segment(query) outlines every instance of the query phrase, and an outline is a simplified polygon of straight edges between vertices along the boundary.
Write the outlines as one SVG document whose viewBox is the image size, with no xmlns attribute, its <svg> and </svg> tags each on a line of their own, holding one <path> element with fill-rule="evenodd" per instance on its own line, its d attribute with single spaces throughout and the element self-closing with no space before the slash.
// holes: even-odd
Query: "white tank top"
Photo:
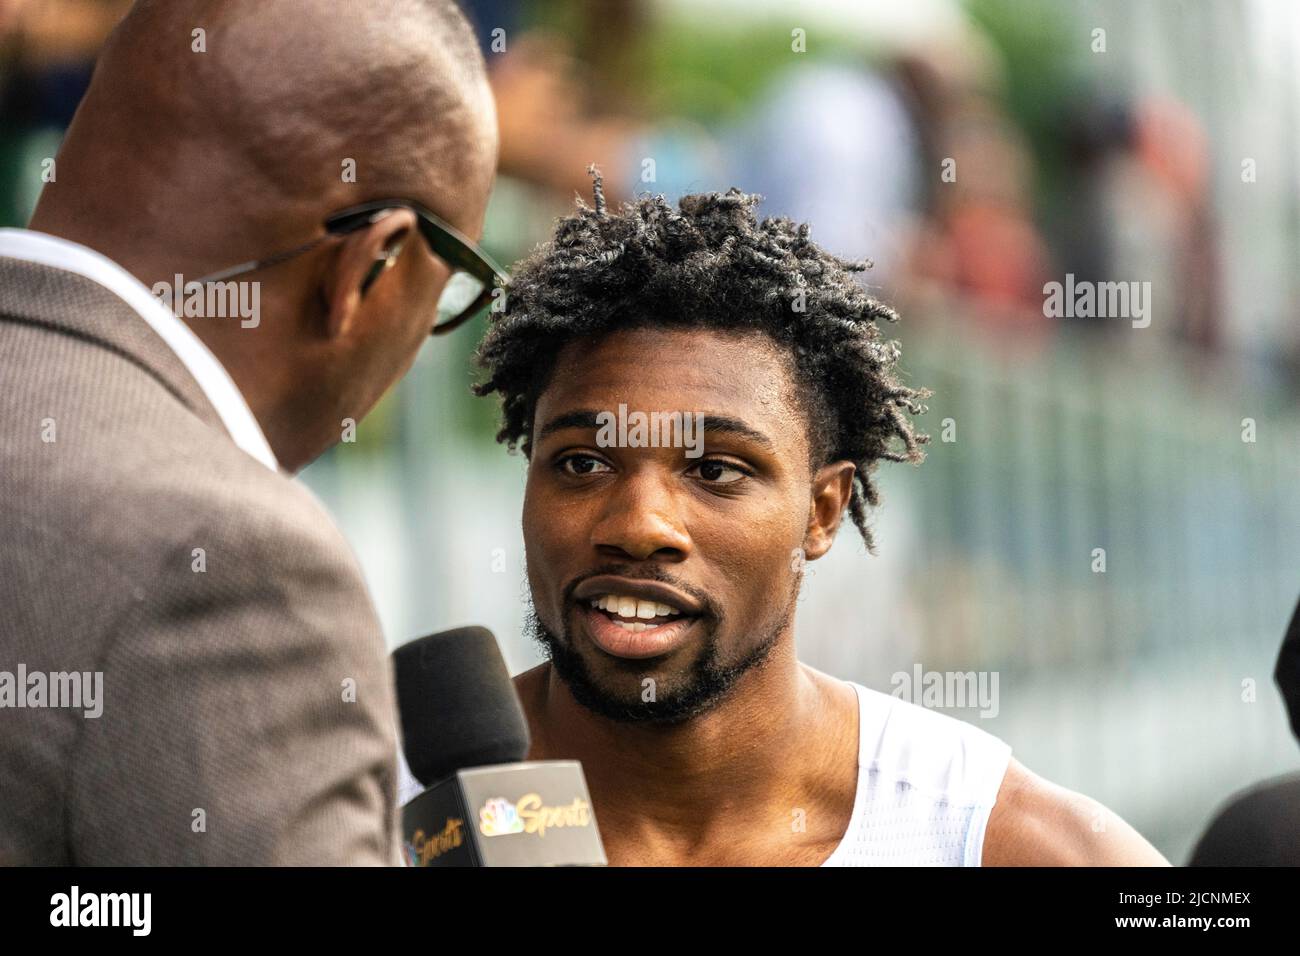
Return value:
<svg viewBox="0 0 1300 956">
<path fill-rule="evenodd" d="M 1011 746 L 972 724 L 852 682 L 860 707 L 858 777 L 853 814 L 843 839 L 822 866 L 980 866 L 985 827 L 1010 759 Z"/>
</svg>

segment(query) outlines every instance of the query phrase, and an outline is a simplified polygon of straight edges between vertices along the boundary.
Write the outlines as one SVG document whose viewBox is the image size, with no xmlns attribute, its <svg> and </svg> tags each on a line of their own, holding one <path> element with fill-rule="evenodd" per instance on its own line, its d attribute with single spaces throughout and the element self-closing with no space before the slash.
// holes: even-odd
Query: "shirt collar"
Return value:
<svg viewBox="0 0 1300 956">
<path fill-rule="evenodd" d="M 260 426 L 231 376 L 212 352 L 190 328 L 150 292 L 146 286 L 111 259 L 83 245 L 50 235 L 26 229 L 0 228 L 0 256 L 32 262 L 78 274 L 97 283 L 123 300 L 148 324 L 184 365 L 217 413 L 231 438 L 239 448 L 273 471 L 280 467 Z"/>
</svg>

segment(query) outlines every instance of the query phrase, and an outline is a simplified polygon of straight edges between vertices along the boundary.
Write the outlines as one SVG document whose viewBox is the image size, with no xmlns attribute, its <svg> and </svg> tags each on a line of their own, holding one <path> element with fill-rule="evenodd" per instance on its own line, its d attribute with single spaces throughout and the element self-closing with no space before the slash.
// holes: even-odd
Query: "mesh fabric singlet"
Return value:
<svg viewBox="0 0 1300 956">
<path fill-rule="evenodd" d="M 860 722 L 857 790 L 851 819 L 844 837 L 823 866 L 980 866 L 985 827 L 1012 753 L 1008 744 L 972 724 L 852 682 L 859 701 Z"/>
</svg>

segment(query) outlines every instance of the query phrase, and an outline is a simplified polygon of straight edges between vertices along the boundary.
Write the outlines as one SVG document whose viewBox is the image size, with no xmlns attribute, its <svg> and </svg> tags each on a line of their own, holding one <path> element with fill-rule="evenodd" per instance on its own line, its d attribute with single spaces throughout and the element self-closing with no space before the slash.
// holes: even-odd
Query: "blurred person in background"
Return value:
<svg viewBox="0 0 1300 956">
<path fill-rule="evenodd" d="M 925 147 L 920 165 L 928 172 L 925 210 L 909 243 L 909 270 L 903 295 L 918 303 L 940 298 L 921 311 L 941 311 L 957 302 L 960 316 L 1003 341 L 1015 339 L 1022 345 L 1042 339 L 1052 324 L 1044 315 L 1042 286 L 1049 273 L 1050 255 L 1033 215 L 1036 160 L 1018 127 L 1009 119 L 998 94 L 1005 79 L 997 54 L 978 33 L 969 30 L 914 45 L 900 55 L 897 70 Z"/>
<path fill-rule="evenodd" d="M 626 152 L 639 127 L 632 94 L 621 95 L 617 84 L 644 12 L 642 0 L 583 0 L 565 5 L 567 31 L 527 22 L 519 0 L 467 0 L 463 3 L 488 64 L 500 129 L 500 173 L 554 193 L 556 202 L 567 204 L 587 183 L 583 170 L 591 162 L 620 169 L 629 161 Z"/>
<path fill-rule="evenodd" d="M 1203 126 L 1187 106 L 1170 96 L 1147 96 L 1129 104 L 1079 103 L 1061 134 L 1069 146 L 1068 188 L 1074 196 L 1072 220 L 1058 238 L 1060 271 L 1088 281 L 1144 279 L 1162 303 L 1160 321 L 1154 325 L 1159 334 L 1176 337 L 1207 350 L 1221 346 L 1218 250 L 1209 189 L 1211 159 Z M 1105 325 L 1105 319 L 1079 319 L 1092 325 Z"/>
<path fill-rule="evenodd" d="M 1188 866 L 1300 866 L 1300 773 L 1293 773 L 1256 784 L 1233 796 L 1216 815 L 1200 838 L 1189 861 Z M 1291 731 L 1300 742 L 1300 605 L 1298 601 L 1279 654 L 1275 672 L 1275 680 L 1286 706 Z"/>
<path fill-rule="evenodd" d="M 0 0 L 0 121 L 0 226 L 26 223 L 41 183 L 41 156 L 31 153 L 48 143 L 50 157 L 88 85 L 94 61 L 107 35 L 130 7 L 131 0 Z"/>
</svg>

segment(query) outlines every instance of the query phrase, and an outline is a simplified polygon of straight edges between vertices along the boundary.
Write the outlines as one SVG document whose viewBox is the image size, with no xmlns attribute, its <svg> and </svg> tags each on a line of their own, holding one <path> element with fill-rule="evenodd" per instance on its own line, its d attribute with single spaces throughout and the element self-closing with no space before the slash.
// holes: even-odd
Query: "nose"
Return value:
<svg viewBox="0 0 1300 956">
<path fill-rule="evenodd" d="M 691 552 L 691 542 L 681 511 L 679 497 L 681 493 L 675 486 L 674 476 L 655 469 L 641 469 L 624 474 L 603 504 L 600 517 L 592 531 L 592 543 L 598 552 L 609 558 L 640 561 L 655 560 L 673 563 L 683 561 Z"/>
</svg>

